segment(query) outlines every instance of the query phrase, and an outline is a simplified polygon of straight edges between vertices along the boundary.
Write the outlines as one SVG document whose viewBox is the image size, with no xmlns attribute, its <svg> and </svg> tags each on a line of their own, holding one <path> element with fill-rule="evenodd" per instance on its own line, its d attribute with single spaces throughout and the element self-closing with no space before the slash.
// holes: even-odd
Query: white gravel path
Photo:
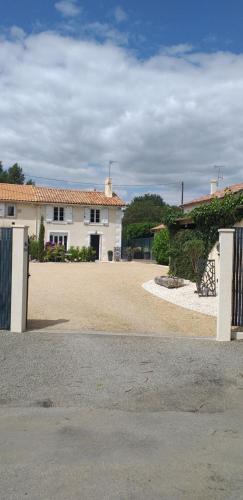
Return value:
<svg viewBox="0 0 243 500">
<path fill-rule="evenodd" d="M 211 316 L 217 316 L 217 311 L 218 297 L 199 297 L 198 294 L 194 293 L 196 288 L 195 283 L 189 282 L 183 287 L 175 289 L 169 289 L 165 287 L 158 285 L 152 280 L 144 283 L 142 286 L 145 290 L 158 297 L 164 300 L 172 303 L 181 307 L 195 311 Z"/>
</svg>

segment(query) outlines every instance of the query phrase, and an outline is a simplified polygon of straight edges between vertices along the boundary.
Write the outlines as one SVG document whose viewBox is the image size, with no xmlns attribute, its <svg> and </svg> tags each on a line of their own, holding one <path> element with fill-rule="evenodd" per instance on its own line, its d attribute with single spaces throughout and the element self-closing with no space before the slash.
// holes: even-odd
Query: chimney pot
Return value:
<svg viewBox="0 0 243 500">
<path fill-rule="evenodd" d="M 109 176 L 105 181 L 105 196 L 109 198 L 112 198 L 113 194 L 112 193 L 112 180 Z"/>
<path fill-rule="evenodd" d="M 212 179 L 210 183 L 211 190 L 210 191 L 211 195 L 215 193 L 217 191 L 218 187 L 218 180 L 216 179 Z"/>
</svg>

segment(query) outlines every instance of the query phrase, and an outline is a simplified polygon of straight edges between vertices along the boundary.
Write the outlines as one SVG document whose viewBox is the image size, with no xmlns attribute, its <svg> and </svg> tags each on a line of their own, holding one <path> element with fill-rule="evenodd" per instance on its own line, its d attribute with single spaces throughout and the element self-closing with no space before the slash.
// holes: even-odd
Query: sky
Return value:
<svg viewBox="0 0 243 500">
<path fill-rule="evenodd" d="M 112 174 L 115 190 L 127 200 L 146 192 L 158 192 L 170 203 L 180 203 L 181 181 L 185 186 L 185 201 L 209 191 L 210 179 L 217 176 L 217 166 L 222 165 L 223 179 L 219 179 L 221 187 L 243 181 L 243 4 L 241 0 L 183 0 L 157 1 L 133 0 L 118 2 L 111 0 L 7 0 L 0 0 L 0 158 L 6 168 L 18 161 L 28 177 L 32 177 L 37 184 L 84 189 L 96 187 L 100 190 L 108 173 L 108 162 L 113 159 Z"/>
</svg>

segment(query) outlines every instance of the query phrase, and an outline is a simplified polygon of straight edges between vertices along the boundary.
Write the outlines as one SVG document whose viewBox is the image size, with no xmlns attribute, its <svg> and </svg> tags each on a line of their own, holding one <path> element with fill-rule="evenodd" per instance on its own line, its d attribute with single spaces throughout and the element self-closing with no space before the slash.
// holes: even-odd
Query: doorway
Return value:
<svg viewBox="0 0 243 500">
<path fill-rule="evenodd" d="M 100 235 L 91 235 L 90 238 L 90 245 L 94 250 L 96 253 L 95 260 L 99 260 L 100 258 Z"/>
</svg>

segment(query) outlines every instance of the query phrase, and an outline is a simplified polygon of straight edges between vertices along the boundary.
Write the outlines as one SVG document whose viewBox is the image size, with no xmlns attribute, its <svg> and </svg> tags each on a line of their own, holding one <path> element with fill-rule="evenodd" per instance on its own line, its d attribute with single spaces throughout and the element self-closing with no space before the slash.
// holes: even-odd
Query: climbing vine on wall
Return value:
<svg viewBox="0 0 243 500">
<path fill-rule="evenodd" d="M 170 233 L 170 273 L 186 278 L 196 280 L 195 272 L 192 267 L 188 253 L 188 245 L 185 243 L 189 240 L 194 240 L 195 245 L 190 243 L 190 248 L 202 247 L 202 256 L 207 257 L 213 247 L 218 240 L 218 230 L 221 228 L 228 228 L 232 227 L 243 218 L 243 194 L 235 195 L 228 191 L 222 199 L 215 198 L 208 204 L 202 205 L 194 209 L 189 213 L 185 214 L 185 218 L 190 218 L 194 227 L 190 229 L 182 229 L 175 219 L 168 220 L 167 223 Z"/>
</svg>

